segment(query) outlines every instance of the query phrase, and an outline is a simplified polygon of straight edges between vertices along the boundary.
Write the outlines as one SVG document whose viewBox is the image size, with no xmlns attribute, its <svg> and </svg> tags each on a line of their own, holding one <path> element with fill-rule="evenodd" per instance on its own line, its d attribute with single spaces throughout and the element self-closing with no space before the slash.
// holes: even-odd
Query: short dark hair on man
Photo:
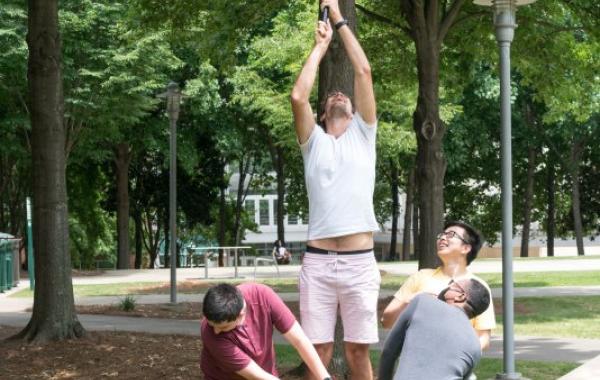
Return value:
<svg viewBox="0 0 600 380">
<path fill-rule="evenodd" d="M 470 279 L 468 288 L 465 289 L 466 293 L 467 305 L 470 306 L 466 308 L 465 311 L 470 319 L 475 317 L 483 313 L 489 307 L 490 303 L 490 294 L 487 288 L 479 281 L 474 279 Z"/>
<path fill-rule="evenodd" d="M 455 226 L 462 227 L 468 235 L 464 237 L 470 246 L 471 244 L 471 249 L 467 255 L 467 266 L 476 258 L 478 253 L 482 246 L 483 238 L 480 232 L 473 227 L 468 224 L 464 222 L 458 221 L 450 221 L 445 224 L 444 229 L 445 230 L 450 227 Z"/>
<path fill-rule="evenodd" d="M 239 316 L 244 306 L 244 302 L 242 294 L 236 287 L 226 283 L 222 283 L 210 288 L 205 295 L 203 302 L 203 314 L 209 321 L 217 323 L 235 321 Z"/>
</svg>

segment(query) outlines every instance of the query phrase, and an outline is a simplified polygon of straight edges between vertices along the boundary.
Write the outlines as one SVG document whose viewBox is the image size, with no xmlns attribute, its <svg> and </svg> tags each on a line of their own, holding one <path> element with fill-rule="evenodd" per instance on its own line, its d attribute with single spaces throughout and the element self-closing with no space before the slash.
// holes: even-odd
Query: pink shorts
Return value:
<svg viewBox="0 0 600 380">
<path fill-rule="evenodd" d="M 340 310 L 344 331 L 344 341 L 353 343 L 370 344 L 378 342 L 377 308 L 381 278 L 373 252 L 366 253 L 346 255 L 335 255 L 317 254 L 308 252 L 304 254 L 299 282 L 301 326 L 312 343 L 317 344 L 333 342 L 338 306 Z"/>
</svg>

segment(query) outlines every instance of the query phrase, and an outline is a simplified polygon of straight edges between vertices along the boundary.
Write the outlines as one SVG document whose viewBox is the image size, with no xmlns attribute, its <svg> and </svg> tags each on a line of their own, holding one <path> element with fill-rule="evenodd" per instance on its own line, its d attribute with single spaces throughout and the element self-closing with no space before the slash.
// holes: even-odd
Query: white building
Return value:
<svg viewBox="0 0 600 380">
<path fill-rule="evenodd" d="M 250 215 L 254 212 L 254 222 L 259 226 L 259 232 L 246 231 L 245 238 L 243 244 L 252 245 L 267 255 L 272 248 L 273 243 L 277 238 L 277 195 L 274 190 L 266 194 L 254 193 L 249 193 L 245 200 L 245 206 Z M 284 220 L 285 241 L 287 246 L 293 253 L 298 254 L 303 251 L 306 243 L 308 215 L 285 215 Z M 529 246 L 529 257 L 547 257 L 546 236 L 535 222 L 531 227 Z M 375 252 L 378 257 L 386 257 L 391 239 L 391 221 L 387 221 L 379 232 L 375 233 Z M 555 238 L 555 256 L 577 256 L 577 251 L 574 239 L 567 239 Z M 397 248 L 396 252 L 399 256 L 402 250 L 404 211 L 405 198 L 404 194 L 400 194 L 400 213 L 398 217 Z M 585 255 L 600 255 L 600 239 L 584 238 Z M 479 257 L 501 257 L 501 245 L 497 243 L 492 246 L 484 245 Z M 517 231 L 513 240 L 513 253 L 517 258 L 520 254 L 520 248 L 521 242 L 520 227 Z M 231 196 L 236 196 L 238 176 L 236 174 L 231 177 L 229 192 Z"/>
</svg>

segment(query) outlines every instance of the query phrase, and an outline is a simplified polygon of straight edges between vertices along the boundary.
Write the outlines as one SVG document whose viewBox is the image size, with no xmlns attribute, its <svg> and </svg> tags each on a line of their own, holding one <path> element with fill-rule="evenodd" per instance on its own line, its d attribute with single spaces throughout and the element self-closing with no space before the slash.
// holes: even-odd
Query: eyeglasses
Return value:
<svg viewBox="0 0 600 380">
<path fill-rule="evenodd" d="M 463 286 L 459 285 L 461 284 L 453 279 L 449 281 L 448 288 L 448 289 L 454 284 L 460 293 L 462 293 L 465 297 L 465 303 L 470 306 L 473 311 L 477 310 L 476 309 L 473 303 L 469 300 L 468 295 L 466 291 Z"/>
<path fill-rule="evenodd" d="M 442 232 L 437 235 L 437 240 L 442 240 L 440 239 L 444 238 L 447 240 L 451 239 L 456 237 L 456 238 L 460 240 L 464 243 L 466 244 L 470 244 L 470 243 L 460 236 L 457 232 L 451 230 L 449 231 Z"/>
</svg>

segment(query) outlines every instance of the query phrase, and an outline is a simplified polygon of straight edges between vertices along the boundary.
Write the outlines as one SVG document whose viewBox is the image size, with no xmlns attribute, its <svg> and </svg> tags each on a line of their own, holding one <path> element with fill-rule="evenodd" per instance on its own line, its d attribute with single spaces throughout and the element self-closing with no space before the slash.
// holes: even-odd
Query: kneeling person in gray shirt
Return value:
<svg viewBox="0 0 600 380">
<path fill-rule="evenodd" d="M 490 302 L 490 294 L 483 284 L 473 278 L 453 282 L 436 297 L 427 293 L 422 293 L 414 297 L 406 309 L 395 323 L 384 344 L 379 367 L 379 380 L 419 380 L 423 379 L 446 380 L 461 380 L 468 376 L 481 357 L 481 346 L 469 320 L 486 310 Z M 394 364 L 398 358 L 398 365 L 394 374 Z"/>
</svg>

